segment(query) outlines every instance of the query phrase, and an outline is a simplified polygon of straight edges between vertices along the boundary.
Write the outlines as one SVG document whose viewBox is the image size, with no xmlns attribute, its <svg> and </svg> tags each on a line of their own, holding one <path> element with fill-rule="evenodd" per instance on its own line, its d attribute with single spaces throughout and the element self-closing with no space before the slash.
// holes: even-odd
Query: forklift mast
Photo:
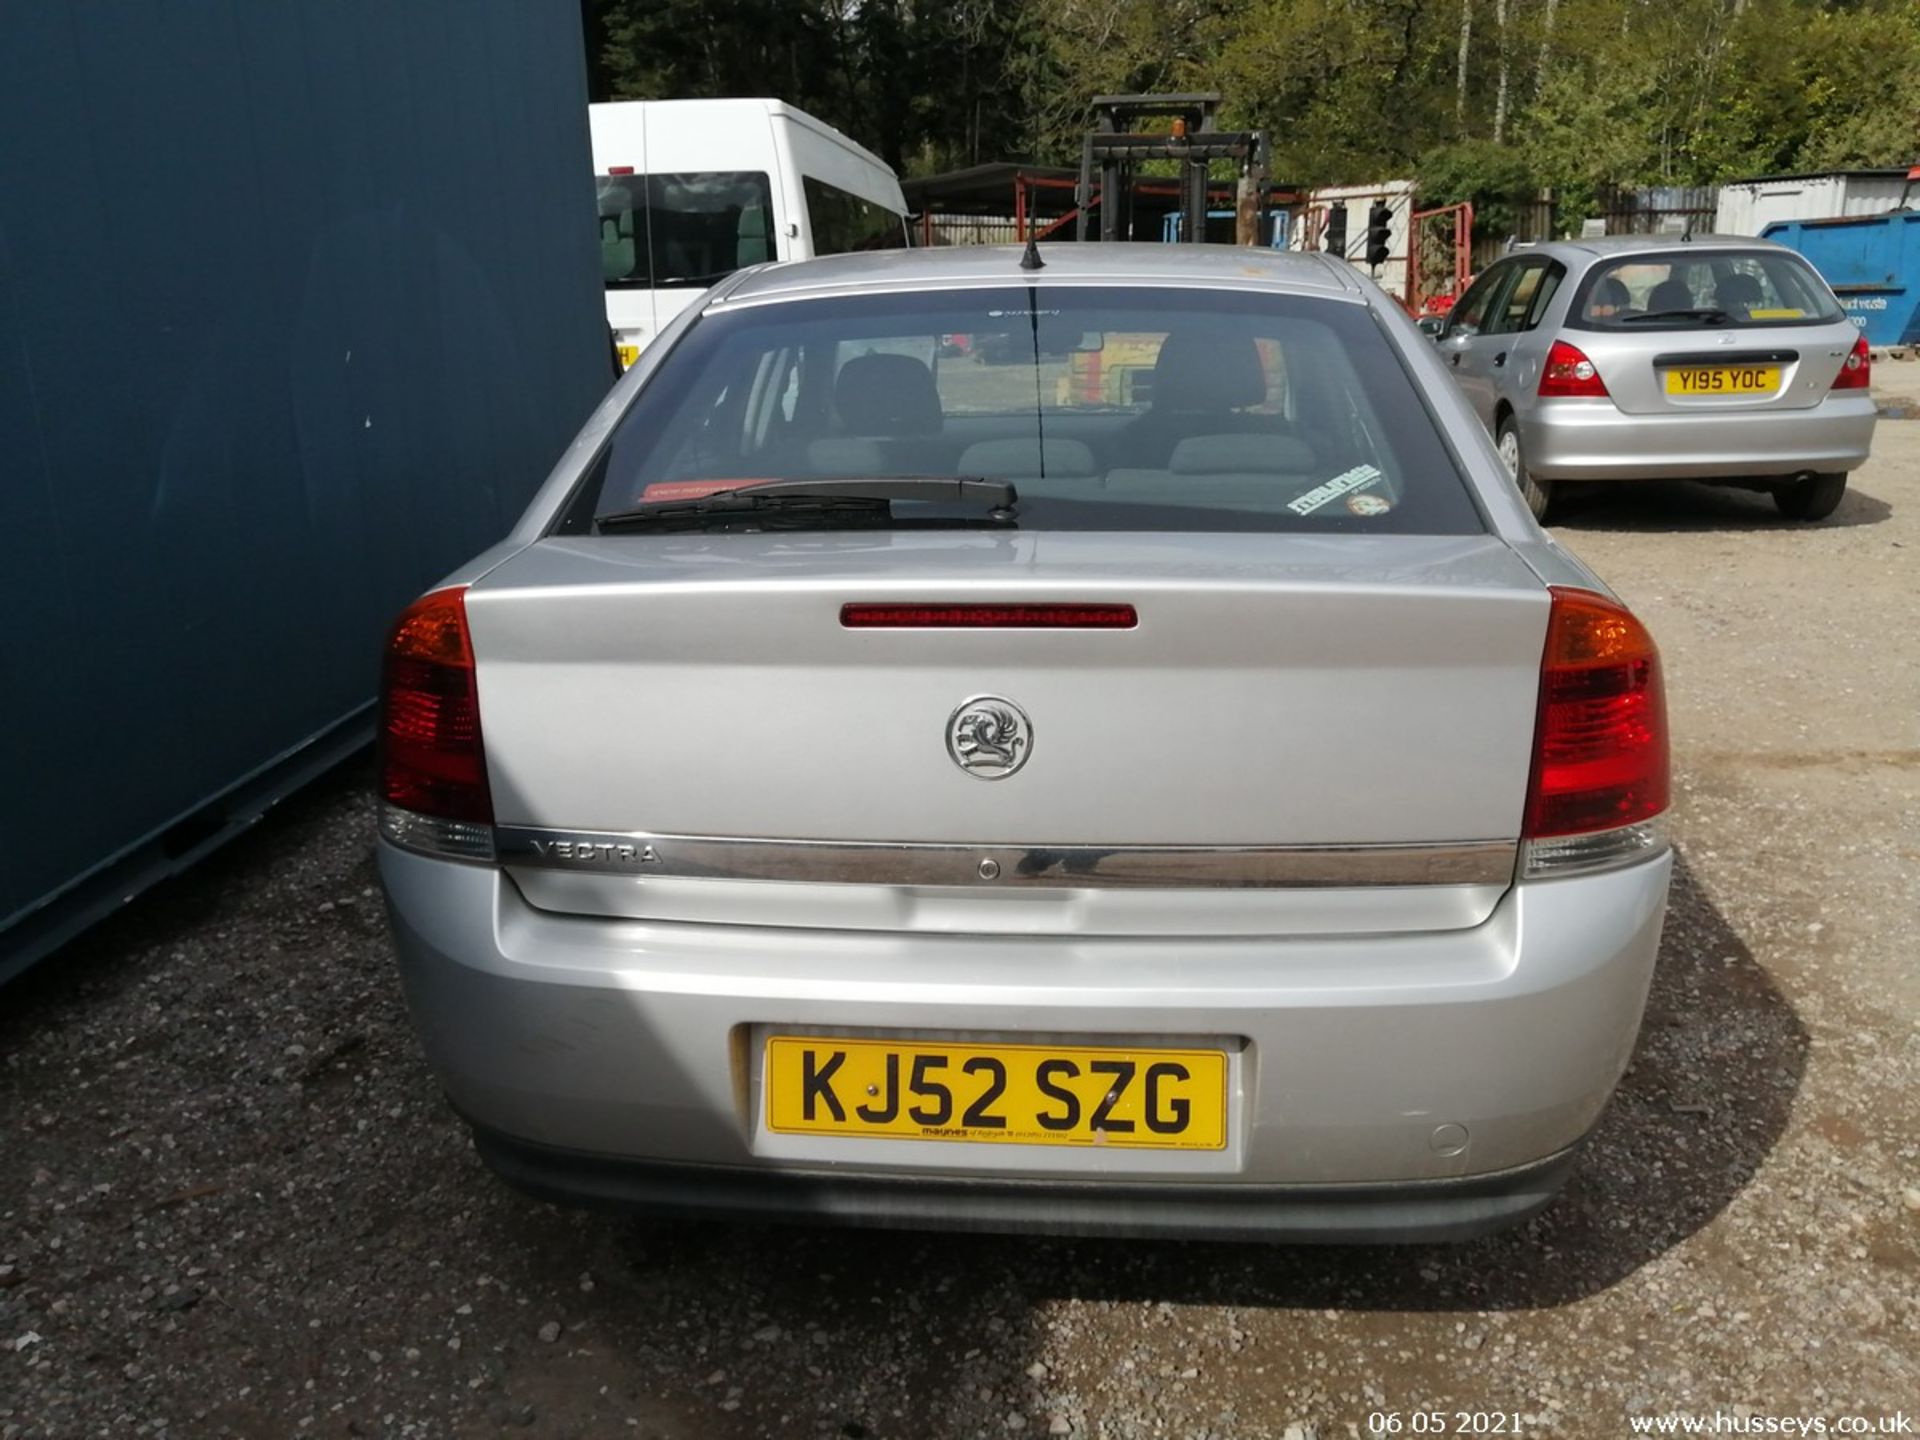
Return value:
<svg viewBox="0 0 1920 1440">
<path fill-rule="evenodd" d="M 1257 244 L 1259 200 L 1265 189 L 1265 144 L 1260 131 L 1222 132 L 1212 128 L 1222 97 L 1217 93 L 1153 95 L 1102 95 L 1092 101 L 1096 128 L 1085 136 L 1076 199 L 1076 239 L 1089 240 L 1090 214 L 1097 208 L 1100 241 L 1132 239 L 1135 168 L 1146 159 L 1178 161 L 1179 241 L 1190 244 L 1204 240 L 1210 162 L 1219 159 L 1234 160 L 1239 167 L 1236 212 L 1236 244 Z M 1136 131 L 1136 123 L 1147 118 L 1171 118 L 1170 130 Z"/>
</svg>

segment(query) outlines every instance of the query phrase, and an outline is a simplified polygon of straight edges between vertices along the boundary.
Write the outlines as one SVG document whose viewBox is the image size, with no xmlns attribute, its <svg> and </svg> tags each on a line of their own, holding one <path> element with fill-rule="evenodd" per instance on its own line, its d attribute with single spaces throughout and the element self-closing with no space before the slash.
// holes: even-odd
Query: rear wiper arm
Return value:
<svg viewBox="0 0 1920 1440">
<path fill-rule="evenodd" d="M 724 489 L 699 498 L 648 503 L 596 517 L 595 525 L 601 531 L 695 518 L 708 515 L 735 515 L 765 510 L 815 509 L 825 513 L 888 513 L 890 501 L 985 505 L 992 521 L 1012 521 L 1019 496 L 1011 482 L 976 477 L 880 476 L 766 481 Z"/>
<path fill-rule="evenodd" d="M 1630 324 L 1680 318 L 1692 318 L 1707 323 L 1726 323 L 1732 320 L 1732 315 L 1726 310 L 1714 307 L 1691 307 L 1660 310 L 1619 317 L 1620 323 Z"/>
</svg>

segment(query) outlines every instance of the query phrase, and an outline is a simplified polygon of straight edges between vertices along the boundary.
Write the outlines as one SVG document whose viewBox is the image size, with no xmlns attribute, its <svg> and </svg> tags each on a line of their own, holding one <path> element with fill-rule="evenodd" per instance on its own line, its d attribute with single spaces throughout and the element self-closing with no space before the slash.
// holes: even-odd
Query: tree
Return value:
<svg viewBox="0 0 1920 1440">
<path fill-rule="evenodd" d="M 1418 177 L 1429 200 L 1472 197 L 1488 225 L 1500 208 L 1550 185 L 1571 224 L 1610 186 L 1703 184 L 1782 169 L 1909 163 L 1920 157 L 1920 5 L 1911 0 L 947 0 L 583 0 L 594 98 L 776 94 L 846 131 L 903 171 L 924 172 L 999 158 L 1072 163 L 1098 92 L 1221 90 L 1230 122 L 1267 130 L 1276 178 L 1309 184 Z"/>
</svg>

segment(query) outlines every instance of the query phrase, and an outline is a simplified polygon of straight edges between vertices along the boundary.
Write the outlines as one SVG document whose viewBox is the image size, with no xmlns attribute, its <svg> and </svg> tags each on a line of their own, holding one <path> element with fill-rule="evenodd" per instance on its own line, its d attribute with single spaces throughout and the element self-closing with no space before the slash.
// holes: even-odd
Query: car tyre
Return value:
<svg viewBox="0 0 1920 1440">
<path fill-rule="evenodd" d="M 1848 478 L 1845 472 L 1808 475 L 1777 488 L 1773 492 L 1776 505 L 1785 516 L 1796 520 L 1815 521 L 1828 517 L 1836 510 L 1844 495 Z"/>
<path fill-rule="evenodd" d="M 1553 507 L 1554 493 L 1552 482 L 1540 480 L 1532 476 L 1526 465 L 1517 423 L 1512 414 L 1501 418 L 1496 434 L 1496 447 L 1511 479 L 1536 520 L 1546 521 Z"/>
</svg>

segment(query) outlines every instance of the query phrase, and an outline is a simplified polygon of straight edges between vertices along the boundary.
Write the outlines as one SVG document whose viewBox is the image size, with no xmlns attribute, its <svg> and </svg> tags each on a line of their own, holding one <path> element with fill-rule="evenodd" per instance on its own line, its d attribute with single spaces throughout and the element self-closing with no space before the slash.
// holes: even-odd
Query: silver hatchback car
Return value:
<svg viewBox="0 0 1920 1440">
<path fill-rule="evenodd" d="M 380 862 L 407 996 L 427 1053 L 490 1165 L 535 1195 L 661 1212 L 989 1229 L 1347 1240 L 1458 1238 L 1525 1219 L 1553 1197 L 1630 1057 L 1654 963 L 1669 885 L 1667 737 L 1658 656 L 1645 628 L 1530 517 L 1432 346 L 1371 282 L 1323 256 L 1070 244 L 1032 268 L 1015 249 L 897 252 L 755 268 L 722 283 L 647 350 L 589 423 L 510 538 L 411 606 L 392 633 L 384 680 Z"/>
<path fill-rule="evenodd" d="M 1461 298 L 1438 337 L 1440 353 L 1496 442 L 1503 462 L 1536 516 L 1545 516 L 1558 482 L 1680 478 L 1770 491 L 1786 516 L 1822 519 L 1839 506 L 1849 472 L 1866 462 L 1875 422 L 1868 346 L 1820 276 L 1794 251 L 1754 237 L 1624 236 L 1544 244 L 1522 250 L 1490 266 Z"/>
</svg>

